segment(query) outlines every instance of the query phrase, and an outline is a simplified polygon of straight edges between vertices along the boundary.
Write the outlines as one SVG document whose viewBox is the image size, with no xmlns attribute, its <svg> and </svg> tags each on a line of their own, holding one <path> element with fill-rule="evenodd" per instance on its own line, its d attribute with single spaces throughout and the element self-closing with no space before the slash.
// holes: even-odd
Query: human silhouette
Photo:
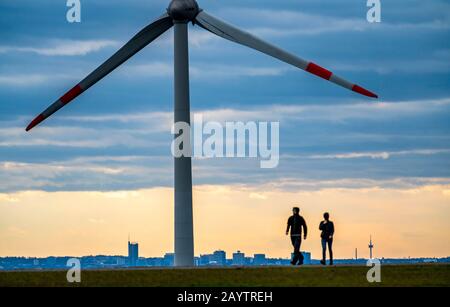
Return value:
<svg viewBox="0 0 450 307">
<path fill-rule="evenodd" d="M 294 248 L 294 256 L 291 262 L 292 265 L 302 265 L 304 258 L 300 251 L 302 240 L 302 227 L 304 234 L 303 239 L 306 240 L 307 236 L 307 226 L 305 221 L 303 217 L 299 215 L 300 209 L 297 207 L 293 207 L 293 215 L 289 217 L 287 224 L 286 235 L 288 235 L 290 230 L 290 235 L 292 244 Z"/>
<path fill-rule="evenodd" d="M 326 265 L 326 254 L 327 244 L 328 246 L 330 261 L 330 265 L 333 265 L 333 255 L 332 248 L 334 232 L 335 231 L 333 222 L 329 220 L 329 214 L 330 213 L 326 212 L 323 214 L 324 220 L 325 221 L 321 221 L 319 226 L 319 230 L 321 230 L 321 234 L 322 254 L 322 259 L 320 263 L 323 265 Z"/>
</svg>

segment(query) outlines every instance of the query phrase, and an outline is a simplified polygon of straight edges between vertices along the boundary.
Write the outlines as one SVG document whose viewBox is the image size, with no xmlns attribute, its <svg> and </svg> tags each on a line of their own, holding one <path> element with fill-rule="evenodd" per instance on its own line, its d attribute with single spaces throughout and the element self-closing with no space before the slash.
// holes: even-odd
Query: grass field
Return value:
<svg viewBox="0 0 450 307">
<path fill-rule="evenodd" d="M 213 287 L 222 286 L 227 287 L 242 286 L 249 287 L 272 286 L 450 286 L 450 265 L 444 264 L 429 264 L 427 265 L 386 265 L 381 267 L 381 283 L 368 283 L 366 277 L 368 267 L 358 266 L 314 267 L 310 266 L 296 267 L 224 268 L 176 269 L 143 269 L 121 270 L 87 270 L 81 272 L 81 284 L 71 284 L 66 281 L 66 271 L 38 271 L 0 272 L 0 286 L 100 286 L 162 286 L 177 287 L 208 286 Z"/>
</svg>

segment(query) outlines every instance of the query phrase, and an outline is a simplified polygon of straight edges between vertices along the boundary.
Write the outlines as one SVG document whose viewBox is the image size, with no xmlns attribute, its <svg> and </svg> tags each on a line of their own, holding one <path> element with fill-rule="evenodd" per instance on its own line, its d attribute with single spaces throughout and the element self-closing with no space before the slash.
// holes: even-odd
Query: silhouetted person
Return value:
<svg viewBox="0 0 450 307">
<path fill-rule="evenodd" d="M 288 235 L 290 229 L 290 235 L 292 244 L 294 248 L 294 256 L 291 262 L 292 265 L 302 265 L 304 258 L 300 251 L 301 244 L 302 240 L 302 227 L 304 232 L 304 238 L 306 241 L 307 235 L 307 226 L 305 221 L 303 217 L 299 215 L 300 209 L 297 207 L 293 207 L 293 214 L 288 220 L 287 224 L 286 235 Z"/>
<path fill-rule="evenodd" d="M 322 254 L 322 259 L 320 263 L 323 265 L 326 265 L 326 254 L 327 244 L 328 246 L 330 261 L 330 265 L 333 265 L 333 254 L 332 249 L 334 230 L 334 226 L 333 222 L 329 220 L 329 214 L 327 211 L 323 216 L 325 220 L 321 222 L 319 226 L 319 230 L 321 230 L 321 234 Z"/>
</svg>

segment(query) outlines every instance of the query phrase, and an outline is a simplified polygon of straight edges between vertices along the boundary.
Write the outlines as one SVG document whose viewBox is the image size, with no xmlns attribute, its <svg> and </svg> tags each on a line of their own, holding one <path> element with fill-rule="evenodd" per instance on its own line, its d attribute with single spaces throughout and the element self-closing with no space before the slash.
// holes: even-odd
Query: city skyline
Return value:
<svg viewBox="0 0 450 307">
<path fill-rule="evenodd" d="M 150 267 L 171 267 L 175 266 L 175 252 L 167 252 L 162 255 L 150 257 L 140 256 L 139 249 L 139 242 L 131 241 L 128 233 L 128 255 L 109 255 L 103 254 L 78 256 L 74 258 L 77 258 L 84 269 Z M 245 251 L 237 250 L 231 253 L 219 249 L 209 253 L 194 255 L 193 264 L 196 267 L 256 266 L 291 266 L 294 253 L 291 253 L 290 258 L 281 257 L 277 258 L 269 257 L 264 253 L 246 254 Z M 66 255 L 64 256 L 34 257 L 0 257 L 0 270 L 37 269 L 63 269 L 74 256 Z M 395 258 L 373 257 L 373 251 L 374 245 L 370 234 L 368 247 L 369 251 L 369 257 L 365 258 L 361 258 L 357 256 L 356 249 L 354 258 L 334 258 L 334 264 L 366 265 L 366 261 L 373 259 L 378 259 L 383 263 L 387 264 L 428 263 L 446 263 L 450 262 L 450 257 L 421 257 Z M 309 251 L 301 250 L 304 258 L 303 265 L 323 265 L 319 259 L 315 259 Z"/>
<path fill-rule="evenodd" d="M 291 266 L 291 258 L 271 258 L 263 254 L 246 255 L 245 252 L 237 251 L 227 258 L 227 254 L 221 250 L 216 250 L 211 254 L 207 254 L 194 257 L 194 264 L 198 267 L 224 267 L 229 266 L 233 267 L 242 266 Z M 174 253 L 166 253 L 162 256 L 156 257 L 139 257 L 135 262 L 131 262 L 130 257 L 122 255 L 93 255 L 76 257 L 80 262 L 83 269 L 127 268 L 164 267 L 172 267 L 174 264 Z M 29 257 L 0 257 L 0 270 L 27 270 L 56 269 L 66 269 L 68 261 L 74 257 L 66 256 L 56 257 L 52 256 L 43 258 Z M 402 264 L 435 263 L 450 263 L 450 257 L 438 258 L 429 257 L 425 258 L 378 258 L 382 264 Z M 365 266 L 370 259 L 368 258 L 353 258 L 347 259 L 335 259 L 335 265 L 354 265 Z M 304 265 L 321 265 L 319 259 L 312 258 L 310 253 L 303 252 L 304 258 Z"/>
</svg>

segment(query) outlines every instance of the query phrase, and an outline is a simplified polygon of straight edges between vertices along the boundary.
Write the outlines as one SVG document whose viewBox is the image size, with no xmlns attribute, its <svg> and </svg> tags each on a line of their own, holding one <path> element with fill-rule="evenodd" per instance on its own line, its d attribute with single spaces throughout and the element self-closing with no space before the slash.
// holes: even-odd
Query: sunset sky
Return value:
<svg viewBox="0 0 450 307">
<path fill-rule="evenodd" d="M 328 210 L 336 226 L 335 253 L 338 258 L 352 258 L 357 247 L 361 257 L 368 257 L 368 236 L 373 235 L 376 257 L 450 256 L 450 113 L 450 4 L 443 0 L 382 1 L 382 22 L 374 25 L 366 21 L 366 1 L 267 0 L 227 1 L 198 1 L 205 10 L 326 68 L 379 94 L 380 100 L 366 99 L 252 50 L 215 37 L 195 26 L 190 25 L 191 110 L 208 120 L 225 121 L 280 121 L 280 163 L 276 169 L 261 169 L 258 158 L 193 159 L 195 255 L 222 249 L 228 252 L 264 253 L 273 257 L 289 257 L 291 246 L 284 233 L 286 221 L 294 205 L 299 206 L 311 232 L 302 249 L 312 252 L 314 258 L 320 258 L 319 224 L 323 212 Z M 26 134 L 25 129 L 30 120 L 105 60 L 140 29 L 162 14 L 169 1 L 108 0 L 82 1 L 82 23 L 67 23 L 65 1 L 2 0 L 0 4 L 0 193 L 0 256 L 23 256 L 125 254 L 128 234 L 140 243 L 140 256 L 160 256 L 173 250 L 173 163 L 170 151 L 173 104 L 172 30 L 168 32 L 40 126 Z"/>
</svg>

